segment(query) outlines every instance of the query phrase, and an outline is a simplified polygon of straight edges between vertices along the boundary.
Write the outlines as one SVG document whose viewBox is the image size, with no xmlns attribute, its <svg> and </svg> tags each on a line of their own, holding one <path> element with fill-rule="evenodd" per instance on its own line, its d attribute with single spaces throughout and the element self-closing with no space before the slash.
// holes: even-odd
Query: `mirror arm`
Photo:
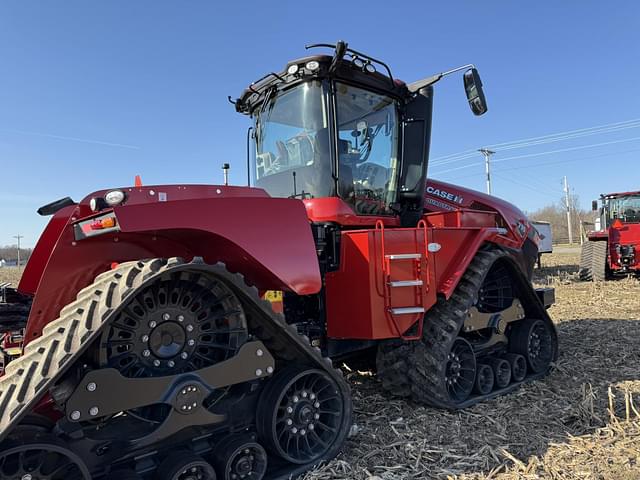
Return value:
<svg viewBox="0 0 640 480">
<path fill-rule="evenodd" d="M 471 68 L 475 68 L 474 64 L 469 64 L 462 66 L 440 73 L 434 75 L 407 85 L 408 90 L 412 93 L 416 93 L 421 89 L 434 84 L 444 77 L 453 73 L 466 69 Z"/>
</svg>

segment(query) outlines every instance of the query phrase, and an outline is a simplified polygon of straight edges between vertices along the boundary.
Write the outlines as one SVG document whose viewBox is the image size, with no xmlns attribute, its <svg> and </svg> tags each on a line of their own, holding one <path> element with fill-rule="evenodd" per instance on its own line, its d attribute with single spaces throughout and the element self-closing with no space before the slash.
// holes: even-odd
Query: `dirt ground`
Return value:
<svg viewBox="0 0 640 480">
<path fill-rule="evenodd" d="M 600 283 L 581 283 L 576 279 L 578 256 L 574 253 L 543 255 L 542 268 L 536 272 L 535 280 L 538 285 L 550 285 L 556 289 L 556 304 L 549 310 L 558 328 L 560 355 L 553 372 L 544 379 L 525 386 L 506 396 L 488 401 L 461 412 L 445 412 L 397 399 L 383 392 L 371 372 L 353 371 L 348 376 L 353 389 L 358 433 L 350 439 L 344 452 L 333 462 L 306 475 L 305 480 L 346 479 L 391 480 L 433 478 L 468 479 L 640 479 L 640 281 L 629 279 Z"/>
<path fill-rule="evenodd" d="M 585 479 L 619 480 L 640 478 L 640 281 L 628 279 L 599 283 L 580 283 L 576 277 L 578 256 L 572 252 L 543 255 L 543 268 L 536 272 L 535 283 L 556 287 L 556 303 L 549 311 L 558 327 L 560 354 L 552 373 L 544 379 L 527 385 L 506 396 L 488 401 L 460 412 L 448 412 L 417 405 L 384 393 L 372 372 L 345 369 L 352 387 L 355 405 L 355 422 L 354 433 L 337 459 L 305 475 L 304 480 L 350 479 L 389 480 L 435 478 L 462 479 Z M 17 281 L 16 269 L 0 269 L 0 281 L 7 279 Z"/>
</svg>

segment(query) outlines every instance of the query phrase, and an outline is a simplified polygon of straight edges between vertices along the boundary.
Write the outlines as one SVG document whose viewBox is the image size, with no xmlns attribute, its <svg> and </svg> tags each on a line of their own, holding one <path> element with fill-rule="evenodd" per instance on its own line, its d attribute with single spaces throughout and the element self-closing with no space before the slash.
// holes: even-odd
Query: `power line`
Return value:
<svg viewBox="0 0 640 480">
<path fill-rule="evenodd" d="M 631 138 L 593 144 L 566 148 L 562 149 L 555 150 L 530 154 L 508 157 L 496 160 L 494 163 L 523 158 L 528 158 L 536 156 L 549 155 L 549 154 L 580 150 L 590 148 L 609 145 L 622 143 L 632 141 L 640 140 L 640 136 L 636 137 Z"/>
<path fill-rule="evenodd" d="M 640 137 L 632 137 L 632 138 L 587 145 L 580 146 L 541 152 L 530 154 L 521 155 L 497 159 L 498 160 L 493 160 L 493 163 L 498 163 L 511 160 L 541 156 L 571 151 L 575 151 L 590 148 L 622 143 L 632 141 L 640 140 Z M 435 172 L 435 174 L 441 174 L 459 170 L 479 165 L 476 163 L 468 164 L 463 166 L 445 170 L 439 172 Z"/>
<path fill-rule="evenodd" d="M 487 148 L 499 150 L 506 150 L 518 148 L 522 148 L 588 136 L 592 135 L 610 133 L 628 129 L 640 127 L 640 119 L 634 119 L 620 122 L 585 128 L 578 129 L 535 137 L 489 145 Z M 455 162 L 470 158 L 475 155 L 476 150 L 467 150 L 456 153 L 446 155 L 432 159 L 432 165 L 441 165 Z"/>
<path fill-rule="evenodd" d="M 548 192 L 542 192 L 539 188 L 535 188 L 525 183 L 496 173 L 495 176 L 502 179 L 513 183 L 528 189 L 540 195 L 550 198 L 555 198 L 555 194 L 552 194 Z"/>
</svg>

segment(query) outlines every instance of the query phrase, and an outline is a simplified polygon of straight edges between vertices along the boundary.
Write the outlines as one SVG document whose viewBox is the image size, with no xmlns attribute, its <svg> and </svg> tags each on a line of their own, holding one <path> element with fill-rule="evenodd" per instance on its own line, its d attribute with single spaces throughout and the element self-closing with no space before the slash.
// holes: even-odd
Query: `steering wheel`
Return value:
<svg viewBox="0 0 640 480">
<path fill-rule="evenodd" d="M 383 185 L 387 180 L 388 169 L 372 162 L 367 162 L 357 166 L 357 183 L 366 188 L 373 189 L 376 184 L 376 180 Z"/>
</svg>

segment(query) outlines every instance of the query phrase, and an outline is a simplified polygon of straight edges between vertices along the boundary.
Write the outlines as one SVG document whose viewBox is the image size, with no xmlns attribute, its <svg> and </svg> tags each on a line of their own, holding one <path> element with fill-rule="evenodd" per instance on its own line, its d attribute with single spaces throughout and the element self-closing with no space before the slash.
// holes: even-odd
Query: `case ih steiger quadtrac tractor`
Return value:
<svg viewBox="0 0 640 480">
<path fill-rule="evenodd" d="M 258 79 L 234 102 L 236 110 L 252 118 L 249 186 L 166 185 L 129 187 L 95 192 L 77 204 L 67 198 L 41 208 L 40 213 L 53 215 L 31 257 L 18 288 L 6 290 L 0 323 L 7 342 L 22 349 L 5 359 L 4 375 L 0 379 L 0 475 L 4 480 L 77 479 L 157 480 L 290 478 L 338 454 L 350 430 L 353 413 L 349 386 L 330 361 L 360 354 L 376 360 L 381 385 L 391 393 L 445 409 L 462 408 L 546 375 L 557 354 L 556 331 L 546 311 L 554 292 L 533 290 L 529 280 L 537 251 L 535 231 L 521 211 L 504 201 L 451 185 L 426 181 L 434 84 L 450 71 L 410 84 L 398 81 L 384 64 L 339 42 L 329 55 L 316 55 L 289 62 L 284 70 Z M 471 109 L 478 115 L 487 111 L 478 72 L 467 65 L 463 80 Z"/>
<path fill-rule="evenodd" d="M 592 201 L 592 210 L 599 213 L 594 231 L 588 232 L 587 239 L 583 244 L 581 254 L 579 276 L 581 280 L 601 281 L 612 277 L 633 274 L 640 275 L 640 191 L 634 192 L 615 193 L 600 195 L 601 206 L 599 210 L 597 200 Z"/>
</svg>

